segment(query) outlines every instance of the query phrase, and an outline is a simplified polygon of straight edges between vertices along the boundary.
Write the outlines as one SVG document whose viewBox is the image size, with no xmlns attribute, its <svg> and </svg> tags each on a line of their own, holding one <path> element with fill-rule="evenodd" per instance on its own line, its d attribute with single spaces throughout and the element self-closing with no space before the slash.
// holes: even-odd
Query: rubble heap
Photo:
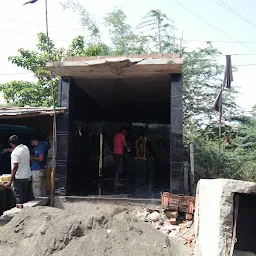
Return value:
<svg viewBox="0 0 256 256">
<path fill-rule="evenodd" d="M 193 219 L 193 214 L 189 213 L 182 213 L 177 211 L 161 209 L 154 210 L 148 209 L 147 211 L 141 212 L 137 212 L 138 218 L 152 225 L 154 229 L 155 229 L 167 236 L 171 239 L 177 239 L 182 241 L 182 243 L 188 246 L 189 255 L 194 255 L 195 239 Z"/>
<path fill-rule="evenodd" d="M 129 205 L 114 205 L 92 202 L 94 203 L 84 203 L 84 209 L 77 202 L 78 208 L 71 206 L 72 211 L 46 207 L 29 208 L 25 208 L 19 213 L 6 225 L 0 229 L 0 255 L 7 255 L 12 256 L 16 255 L 25 256 L 29 255 L 38 256 L 81 256 L 85 255 L 106 256 L 131 256 L 135 255 L 140 256 L 172 256 L 188 256 L 187 247 L 180 241 L 176 239 L 170 239 L 159 231 L 153 229 L 151 225 L 147 225 L 145 222 L 141 221 L 142 215 L 150 222 L 160 225 L 160 213 L 156 211 L 149 212 L 140 206 L 133 207 Z"/>
</svg>

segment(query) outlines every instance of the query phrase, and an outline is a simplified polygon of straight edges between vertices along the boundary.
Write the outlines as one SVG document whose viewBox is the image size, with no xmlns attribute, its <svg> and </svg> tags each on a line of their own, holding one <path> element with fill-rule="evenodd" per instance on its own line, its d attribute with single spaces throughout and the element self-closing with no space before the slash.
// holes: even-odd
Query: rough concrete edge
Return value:
<svg viewBox="0 0 256 256">
<path fill-rule="evenodd" d="M 199 236 L 200 223 L 199 219 L 200 219 L 200 198 L 199 193 L 200 195 L 200 188 L 199 190 L 201 183 L 203 183 L 205 181 L 209 181 L 212 179 L 201 179 L 197 184 L 196 192 L 195 217 L 195 233 L 196 243 L 195 250 L 194 252 L 195 256 L 200 256 L 202 255 L 201 248 L 200 244 L 198 240 Z M 222 184 L 221 186 L 222 188 L 221 195 L 223 195 L 224 191 L 225 184 L 230 180 L 226 179 L 215 179 L 211 181 L 213 181 L 217 183 L 221 183 Z M 219 214 L 220 216 L 221 209 L 219 209 Z M 218 254 L 221 255 L 225 255 L 223 254 Z M 221 224 L 220 225 L 221 227 Z"/>
<path fill-rule="evenodd" d="M 81 201 L 94 202 L 110 203 L 121 204 L 127 203 L 137 205 L 143 205 L 147 206 L 148 205 L 161 206 L 161 199 L 156 199 L 132 198 L 118 198 L 98 197 L 94 197 L 66 196 L 56 196 L 55 199 L 66 202 L 77 202 Z"/>
</svg>

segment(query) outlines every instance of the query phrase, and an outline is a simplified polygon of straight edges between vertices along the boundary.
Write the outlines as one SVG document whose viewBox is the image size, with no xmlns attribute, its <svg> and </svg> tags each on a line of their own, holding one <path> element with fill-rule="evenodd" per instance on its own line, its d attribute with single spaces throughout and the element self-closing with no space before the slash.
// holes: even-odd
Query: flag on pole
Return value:
<svg viewBox="0 0 256 256">
<path fill-rule="evenodd" d="M 233 80 L 232 66 L 231 61 L 231 57 L 230 55 L 226 55 L 226 87 L 230 89 L 231 85 L 231 83 Z"/>
<path fill-rule="evenodd" d="M 219 92 L 213 104 L 213 109 L 215 110 L 221 114 L 222 112 L 222 98 L 223 90 L 225 87 L 225 86 L 230 89 L 231 85 L 231 83 L 233 80 L 232 66 L 231 61 L 231 57 L 230 55 L 226 55 L 226 66 L 224 80 Z"/>
<path fill-rule="evenodd" d="M 34 3 L 38 1 L 39 0 L 32 0 L 28 1 L 25 3 L 23 4 L 25 5 Z"/>
<path fill-rule="evenodd" d="M 223 88 L 221 88 L 213 104 L 213 109 L 220 113 L 222 113 L 222 94 Z"/>
</svg>

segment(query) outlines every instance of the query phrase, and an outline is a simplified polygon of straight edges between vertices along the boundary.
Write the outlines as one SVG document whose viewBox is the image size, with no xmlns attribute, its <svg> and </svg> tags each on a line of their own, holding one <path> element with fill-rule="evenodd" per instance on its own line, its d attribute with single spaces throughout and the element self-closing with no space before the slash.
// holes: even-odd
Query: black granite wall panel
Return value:
<svg viewBox="0 0 256 256">
<path fill-rule="evenodd" d="M 182 103 L 182 74 L 172 74 L 171 78 L 170 99 L 171 124 L 170 129 L 170 184 L 170 188 L 171 192 L 176 194 L 180 194 L 184 193 L 184 182 L 183 159 L 184 150 L 183 143 L 183 126 Z"/>
</svg>

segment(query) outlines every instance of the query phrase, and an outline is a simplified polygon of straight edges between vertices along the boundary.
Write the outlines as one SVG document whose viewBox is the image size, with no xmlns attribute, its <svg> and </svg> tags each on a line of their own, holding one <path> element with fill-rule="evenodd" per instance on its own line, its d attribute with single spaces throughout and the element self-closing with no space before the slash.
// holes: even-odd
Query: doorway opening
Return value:
<svg viewBox="0 0 256 256">
<path fill-rule="evenodd" d="M 170 180 L 170 75 L 148 76 L 150 77 L 99 79 L 73 78 L 70 87 L 70 104 L 69 108 L 71 139 L 71 151 L 69 155 L 70 171 L 68 175 L 69 195 L 120 195 L 136 197 L 148 197 L 159 196 L 159 192 L 169 188 Z M 113 159 L 113 137 L 123 126 L 129 130 L 126 139 L 132 151 L 124 154 L 124 173 L 122 177 L 124 186 L 118 188 L 114 186 L 115 169 Z"/>
<path fill-rule="evenodd" d="M 244 194 L 236 194 L 238 199 L 237 207 L 238 207 L 237 221 L 236 232 L 236 236 L 235 251 L 234 255 L 239 255 L 239 253 L 246 252 L 251 253 L 250 255 L 256 255 L 256 245 L 255 241 L 256 237 L 255 233 L 256 221 L 256 195 Z"/>
</svg>

